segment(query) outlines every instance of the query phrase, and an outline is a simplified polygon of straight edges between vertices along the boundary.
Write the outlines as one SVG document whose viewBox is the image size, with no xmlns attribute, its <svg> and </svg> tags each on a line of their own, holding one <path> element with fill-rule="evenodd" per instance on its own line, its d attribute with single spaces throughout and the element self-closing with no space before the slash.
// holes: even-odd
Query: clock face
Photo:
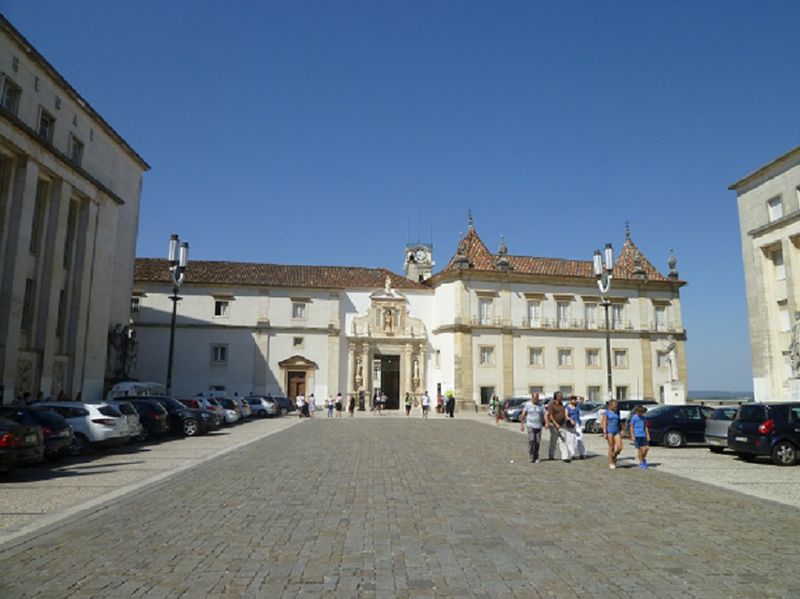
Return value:
<svg viewBox="0 0 800 599">
<path fill-rule="evenodd" d="M 416 261 L 421 262 L 425 260 L 426 256 L 426 252 L 422 249 L 418 249 L 415 253 L 415 257 Z"/>
</svg>

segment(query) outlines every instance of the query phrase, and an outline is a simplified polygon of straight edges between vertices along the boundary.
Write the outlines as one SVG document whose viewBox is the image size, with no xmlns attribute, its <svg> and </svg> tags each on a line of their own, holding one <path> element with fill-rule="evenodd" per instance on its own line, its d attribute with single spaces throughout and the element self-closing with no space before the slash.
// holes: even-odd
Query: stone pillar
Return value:
<svg viewBox="0 0 800 599">
<path fill-rule="evenodd" d="M 419 367 L 419 381 L 415 390 L 420 394 L 427 389 L 427 355 L 425 342 L 422 342 L 418 345 L 416 354 Z M 429 393 L 429 395 L 435 395 L 435 393 Z"/>
<path fill-rule="evenodd" d="M 354 393 L 358 391 L 355 381 L 356 374 L 355 367 L 355 348 L 352 341 L 348 341 L 348 358 L 347 381 L 344 392 L 347 394 Z"/>
<path fill-rule="evenodd" d="M 405 394 L 415 391 L 415 388 L 413 382 L 412 351 L 412 347 L 410 343 L 406 343 L 403 347 L 402 352 L 401 382 L 400 389 L 400 406 L 403 407 L 404 403 Z"/>
<path fill-rule="evenodd" d="M 641 337 L 640 349 L 642 356 L 641 363 L 643 386 L 643 399 L 656 399 L 657 402 L 659 398 L 654 396 L 653 379 L 653 367 L 654 361 L 657 365 L 657 360 L 652 352 L 652 343 L 649 334 Z"/>
<path fill-rule="evenodd" d="M 363 378 L 362 387 L 366 394 L 371 396 L 372 386 L 371 380 L 372 366 L 370 358 L 370 350 L 368 342 L 364 342 L 362 345 L 362 374 Z"/>
<path fill-rule="evenodd" d="M 502 363 L 501 367 L 502 371 L 503 390 L 502 392 L 504 396 L 512 396 L 514 393 L 514 367 L 513 344 L 513 338 L 511 330 L 504 330 L 502 334 L 502 356 L 501 354 Z"/>
</svg>

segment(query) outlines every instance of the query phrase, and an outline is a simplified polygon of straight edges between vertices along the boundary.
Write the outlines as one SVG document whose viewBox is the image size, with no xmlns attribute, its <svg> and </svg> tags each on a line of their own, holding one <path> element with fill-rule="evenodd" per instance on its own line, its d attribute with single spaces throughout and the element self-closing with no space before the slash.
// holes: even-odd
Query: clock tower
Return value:
<svg viewBox="0 0 800 599">
<path fill-rule="evenodd" d="M 421 282 L 432 276 L 432 269 L 435 264 L 432 259 L 432 244 L 427 244 L 418 243 L 406 245 L 405 252 L 404 270 L 406 278 L 419 282 Z"/>
</svg>

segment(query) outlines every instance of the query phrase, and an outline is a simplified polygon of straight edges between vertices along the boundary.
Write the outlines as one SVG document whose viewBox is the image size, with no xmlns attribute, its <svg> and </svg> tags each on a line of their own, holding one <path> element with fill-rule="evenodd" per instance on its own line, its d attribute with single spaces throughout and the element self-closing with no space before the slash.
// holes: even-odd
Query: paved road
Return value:
<svg viewBox="0 0 800 599">
<path fill-rule="evenodd" d="M 305 422 L 126 497 L 92 514 L 51 527 L 0 551 L 0 596 L 95 597 L 272 597 L 276 596 L 387 597 L 513 596 L 526 597 L 706 597 L 799 596 L 800 558 L 795 548 L 800 516 L 797 509 L 733 493 L 655 471 L 643 472 L 635 468 L 609 471 L 601 457 L 565 465 L 559 462 L 527 463 L 522 438 L 472 421 L 363 417 Z M 516 455 L 514 462 L 491 456 Z"/>
</svg>

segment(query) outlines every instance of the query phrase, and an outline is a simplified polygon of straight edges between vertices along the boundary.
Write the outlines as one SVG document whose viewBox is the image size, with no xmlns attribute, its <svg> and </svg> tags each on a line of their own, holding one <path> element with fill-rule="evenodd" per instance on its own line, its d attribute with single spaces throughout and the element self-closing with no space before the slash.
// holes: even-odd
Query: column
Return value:
<svg viewBox="0 0 800 599">
<path fill-rule="evenodd" d="M 355 381 L 356 372 L 355 371 L 355 348 L 352 341 L 348 341 L 348 358 L 347 381 L 345 386 L 344 393 L 348 394 L 357 392 Z"/>
<path fill-rule="evenodd" d="M 370 350 L 368 342 L 364 342 L 362 345 L 362 374 L 363 378 L 362 387 L 368 396 L 371 392 L 371 380 L 372 366 L 370 358 Z"/>
<path fill-rule="evenodd" d="M 421 393 L 423 390 L 427 390 L 427 378 L 426 374 L 427 370 L 427 361 L 428 363 L 425 341 L 418 344 L 417 353 L 417 357 L 419 365 L 419 382 L 417 391 Z"/>
<path fill-rule="evenodd" d="M 402 353 L 401 383 L 400 388 L 400 407 L 404 407 L 404 402 L 405 394 L 416 390 L 413 384 L 412 351 L 412 347 L 410 343 L 406 343 L 403 348 Z"/>
</svg>

